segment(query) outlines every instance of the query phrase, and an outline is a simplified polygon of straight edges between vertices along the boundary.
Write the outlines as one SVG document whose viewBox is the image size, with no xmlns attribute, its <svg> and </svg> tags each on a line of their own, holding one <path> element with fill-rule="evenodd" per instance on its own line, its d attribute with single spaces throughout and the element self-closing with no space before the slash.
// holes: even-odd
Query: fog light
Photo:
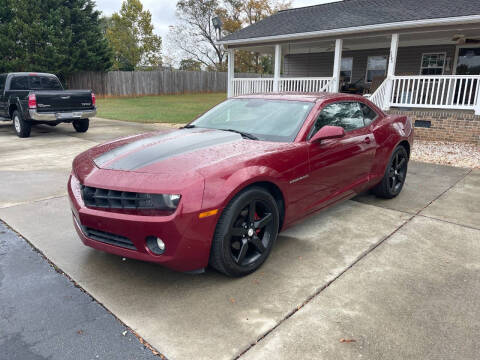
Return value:
<svg viewBox="0 0 480 360">
<path fill-rule="evenodd" d="M 163 241 L 159 238 L 156 239 L 157 245 L 163 252 L 165 249 L 165 245 Z"/>
<path fill-rule="evenodd" d="M 155 254 L 159 255 L 164 253 L 166 247 L 165 244 L 162 239 L 159 238 L 155 236 L 148 236 L 146 239 L 146 243 L 149 250 Z"/>
</svg>

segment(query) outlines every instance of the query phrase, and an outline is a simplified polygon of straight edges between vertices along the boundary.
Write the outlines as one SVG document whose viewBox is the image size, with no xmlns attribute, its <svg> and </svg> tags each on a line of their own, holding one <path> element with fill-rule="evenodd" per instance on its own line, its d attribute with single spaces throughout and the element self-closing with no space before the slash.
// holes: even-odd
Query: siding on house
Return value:
<svg viewBox="0 0 480 360">
<path fill-rule="evenodd" d="M 285 77 L 327 77 L 332 76 L 334 56 L 334 52 L 326 52 L 322 53 L 289 54 L 284 57 L 284 64 L 283 71 Z M 455 45 L 434 45 L 430 46 L 399 47 L 398 52 L 396 68 L 396 75 L 419 75 L 422 56 L 423 53 L 434 53 L 445 52 L 450 64 L 450 71 L 444 71 L 445 75 L 451 74 L 454 61 L 455 51 Z M 369 56 L 378 56 L 383 55 L 388 57 L 390 49 L 386 48 L 384 49 L 375 49 L 351 51 L 343 51 L 342 57 L 353 57 L 352 81 L 354 82 L 360 79 L 365 80 L 366 72 L 367 60 Z"/>
</svg>

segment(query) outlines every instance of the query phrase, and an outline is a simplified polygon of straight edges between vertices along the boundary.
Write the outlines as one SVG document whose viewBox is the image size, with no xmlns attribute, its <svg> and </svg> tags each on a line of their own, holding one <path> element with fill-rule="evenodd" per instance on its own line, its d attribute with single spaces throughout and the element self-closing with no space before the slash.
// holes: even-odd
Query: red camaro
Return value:
<svg viewBox="0 0 480 360">
<path fill-rule="evenodd" d="M 312 213 L 371 188 L 379 197 L 392 198 L 399 194 L 404 184 L 413 136 L 412 123 L 404 116 L 388 116 L 362 96 L 342 94 L 276 94 L 244 96 L 230 99 L 218 105 L 182 129 L 133 136 L 94 147 L 76 157 L 68 186 L 75 227 L 82 241 L 93 248 L 125 257 L 155 262 L 179 271 L 194 271 L 204 269 L 208 264 L 229 276 L 242 276 L 257 270 L 269 255 L 279 232 Z"/>
</svg>

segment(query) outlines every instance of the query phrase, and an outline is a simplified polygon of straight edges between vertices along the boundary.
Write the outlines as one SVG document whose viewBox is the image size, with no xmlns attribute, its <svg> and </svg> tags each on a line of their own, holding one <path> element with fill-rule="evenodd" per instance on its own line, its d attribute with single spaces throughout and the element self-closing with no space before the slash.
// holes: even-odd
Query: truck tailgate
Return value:
<svg viewBox="0 0 480 360">
<path fill-rule="evenodd" d="M 74 111 L 93 109 L 92 98 L 91 92 L 86 90 L 49 91 L 51 90 L 40 91 L 36 90 L 34 92 L 36 96 L 37 106 L 37 112 L 51 112 Z"/>
</svg>

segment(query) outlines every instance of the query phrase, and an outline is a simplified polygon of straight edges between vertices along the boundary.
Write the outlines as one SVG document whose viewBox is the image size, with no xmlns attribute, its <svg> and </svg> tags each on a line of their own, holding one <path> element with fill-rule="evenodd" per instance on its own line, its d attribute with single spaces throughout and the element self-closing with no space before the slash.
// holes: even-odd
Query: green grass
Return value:
<svg viewBox="0 0 480 360">
<path fill-rule="evenodd" d="M 122 98 L 101 98 L 97 99 L 97 116 L 103 118 L 145 123 L 153 123 L 157 122 L 168 123 L 186 123 L 192 120 L 226 98 L 226 93 L 213 93 L 211 94 L 197 94 L 177 95 L 149 96 Z"/>
</svg>

